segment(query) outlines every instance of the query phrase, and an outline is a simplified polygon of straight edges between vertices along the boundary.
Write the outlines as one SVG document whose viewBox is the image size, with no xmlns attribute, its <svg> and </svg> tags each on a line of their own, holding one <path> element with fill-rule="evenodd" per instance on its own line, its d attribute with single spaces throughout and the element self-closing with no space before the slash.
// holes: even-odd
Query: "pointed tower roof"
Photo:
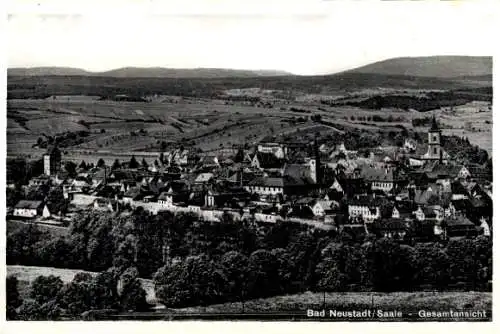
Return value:
<svg viewBox="0 0 500 334">
<path fill-rule="evenodd" d="M 436 120 L 435 115 L 433 115 L 431 126 L 430 130 L 433 131 L 440 131 L 439 127 Z"/>
</svg>

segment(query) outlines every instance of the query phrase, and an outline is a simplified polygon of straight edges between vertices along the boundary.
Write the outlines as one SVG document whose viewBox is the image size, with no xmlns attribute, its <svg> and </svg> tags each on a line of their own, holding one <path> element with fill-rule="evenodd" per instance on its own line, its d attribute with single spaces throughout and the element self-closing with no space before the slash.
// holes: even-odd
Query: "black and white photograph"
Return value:
<svg viewBox="0 0 500 334">
<path fill-rule="evenodd" d="M 43 1 L 24 1 L 24 7 L 7 7 L 5 52 L 4 173 L 5 280 L 5 317 L 8 323 L 31 321 L 106 321 L 397 322 L 493 322 L 493 64 L 498 6 L 489 1 L 316 1 L 235 3 L 197 0 L 191 3 L 160 6 L 159 2 L 101 1 L 91 7 L 77 0 L 74 6 L 46 7 Z"/>
</svg>

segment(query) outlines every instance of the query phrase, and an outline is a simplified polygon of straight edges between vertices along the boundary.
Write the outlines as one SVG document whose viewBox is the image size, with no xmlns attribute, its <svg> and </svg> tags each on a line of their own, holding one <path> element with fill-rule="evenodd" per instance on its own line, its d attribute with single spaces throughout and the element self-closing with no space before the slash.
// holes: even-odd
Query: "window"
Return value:
<svg viewBox="0 0 500 334">
<path fill-rule="evenodd" d="M 434 154 L 437 154 L 438 152 L 437 148 L 435 146 L 434 148 Z"/>
</svg>

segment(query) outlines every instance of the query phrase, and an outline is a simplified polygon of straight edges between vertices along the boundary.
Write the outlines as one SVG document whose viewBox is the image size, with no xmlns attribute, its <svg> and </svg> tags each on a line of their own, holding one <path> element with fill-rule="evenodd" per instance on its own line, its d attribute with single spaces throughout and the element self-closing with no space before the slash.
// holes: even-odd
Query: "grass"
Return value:
<svg viewBox="0 0 500 334">
<path fill-rule="evenodd" d="M 269 312 L 292 311 L 305 311 L 310 308 L 323 308 L 323 304 L 330 309 L 346 309 L 350 308 L 359 309 L 366 307 L 383 309 L 416 310 L 424 309 L 429 310 L 442 310 L 471 308 L 492 311 L 492 294 L 485 292 L 404 292 L 382 293 L 361 292 L 321 293 L 305 292 L 305 293 L 252 300 L 245 302 L 244 308 L 245 312 Z M 242 311 L 242 302 L 212 305 L 204 307 L 192 307 L 175 310 L 178 312 L 193 313 L 207 312 L 216 313 L 238 313 Z"/>
<path fill-rule="evenodd" d="M 37 224 L 38 229 L 43 232 L 47 232 L 52 236 L 54 237 L 65 236 L 69 234 L 69 229 L 64 227 L 57 226 L 53 226 L 39 223 L 40 224 Z M 7 220 L 6 229 L 7 234 L 12 232 L 27 224 L 32 224 L 28 222 L 24 222 L 13 220 Z"/>
<path fill-rule="evenodd" d="M 395 292 L 391 293 L 365 292 L 323 293 L 304 292 L 304 293 L 271 297 L 246 301 L 244 305 L 240 302 L 235 302 L 203 306 L 189 307 L 177 309 L 159 309 L 155 312 L 147 312 L 135 315 L 138 319 L 150 317 L 157 319 L 171 316 L 183 318 L 201 315 L 239 315 L 243 313 L 251 315 L 295 315 L 303 319 L 307 309 L 348 310 L 374 309 L 387 311 L 394 310 L 405 312 L 417 312 L 421 310 L 436 311 L 469 309 L 474 310 L 484 310 L 491 314 L 492 306 L 492 294 L 487 292 Z M 18 266 L 7 266 L 7 275 L 15 275 L 18 279 L 21 298 L 29 298 L 29 292 L 30 284 L 40 275 L 52 275 L 59 276 L 63 282 L 70 282 L 79 270 L 44 267 Z M 141 279 L 142 284 L 147 293 L 148 302 L 159 305 L 154 292 L 154 283 L 150 280 Z M 123 318 L 131 317 L 131 315 L 123 314 Z M 96 275 L 96 272 L 88 272 L 92 275 Z"/>
</svg>

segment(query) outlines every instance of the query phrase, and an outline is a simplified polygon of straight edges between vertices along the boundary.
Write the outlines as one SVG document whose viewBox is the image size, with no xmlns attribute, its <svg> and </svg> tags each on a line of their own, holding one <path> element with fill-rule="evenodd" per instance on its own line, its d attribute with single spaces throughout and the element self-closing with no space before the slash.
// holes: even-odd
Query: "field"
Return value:
<svg viewBox="0 0 500 334">
<path fill-rule="evenodd" d="M 287 295 L 247 301 L 243 304 L 239 302 L 175 309 L 166 309 L 157 303 L 154 291 L 154 283 L 150 280 L 140 279 L 147 294 L 147 301 L 158 306 L 157 311 L 131 314 L 123 314 L 116 316 L 132 319 L 159 319 L 168 318 L 172 319 L 221 318 L 240 317 L 244 313 L 246 317 L 257 318 L 273 317 L 273 319 L 304 319 L 307 309 L 358 310 L 366 309 L 379 310 L 396 310 L 409 313 L 418 312 L 418 310 L 438 311 L 451 310 L 484 310 L 491 315 L 492 305 L 492 294 L 485 292 L 405 292 L 383 293 L 372 292 L 318 293 L 306 292 L 293 295 Z M 19 266 L 7 266 L 7 275 L 15 275 L 19 281 L 19 287 L 22 298 L 29 298 L 29 286 L 38 275 L 53 275 L 58 276 L 65 282 L 70 282 L 79 270 L 41 267 Z"/>
<path fill-rule="evenodd" d="M 140 154 L 140 152 L 159 152 L 162 141 L 167 145 L 176 143 L 196 148 L 206 152 L 257 142 L 265 137 L 283 134 L 296 134 L 299 138 L 305 132 L 326 134 L 339 131 L 335 125 L 345 128 L 355 128 L 370 131 L 392 131 L 398 124 L 412 130 L 412 119 L 436 115 L 444 128 L 444 133 L 468 137 L 470 141 L 492 153 L 492 111 L 490 102 L 471 102 L 453 109 L 445 108 L 426 112 L 408 111 L 394 109 L 371 110 L 348 106 L 327 106 L 314 99 L 295 103 L 276 102 L 271 108 L 227 101 L 189 98 L 172 98 L 156 99 L 150 102 L 121 102 L 69 96 L 40 99 L 8 100 L 7 151 L 9 156 L 26 155 L 33 157 L 40 157 L 46 150 L 35 145 L 38 139 L 46 135 L 56 135 L 66 131 L 87 131 L 88 135 L 82 142 L 65 148 L 64 160 L 96 162 L 101 157 L 111 164 L 114 159 L 127 160 L 134 154 L 152 163 L 159 155 Z M 320 125 L 309 118 L 313 115 L 319 115 L 331 125 Z M 392 122 L 373 121 L 374 116 L 389 117 L 395 118 Z M 414 130 L 427 131 L 426 126 Z"/>
<path fill-rule="evenodd" d="M 474 292 L 416 292 L 372 293 L 368 292 L 322 293 L 305 292 L 300 294 L 271 297 L 271 298 L 253 300 L 245 302 L 219 304 L 205 307 L 194 307 L 172 310 L 170 318 L 190 319 L 203 318 L 211 318 L 260 319 L 307 320 L 306 314 L 308 309 L 321 310 L 325 309 L 327 313 L 325 318 L 313 318 L 308 320 L 329 320 L 328 311 L 333 310 L 343 311 L 362 310 L 402 311 L 404 318 L 398 320 L 418 320 L 418 310 L 435 311 L 464 310 L 483 310 L 488 313 L 491 321 L 492 303 L 492 293 Z M 339 318 L 331 320 L 351 321 L 357 319 Z M 389 318 L 380 320 L 393 321 L 399 321 L 396 319 Z"/>
<path fill-rule="evenodd" d="M 44 224 L 37 224 L 37 228 L 41 231 L 44 232 L 48 232 L 51 236 L 56 237 L 61 236 L 65 236 L 69 234 L 69 228 Z M 15 220 L 7 220 L 6 223 L 6 230 L 7 234 L 16 230 L 25 225 L 30 224 L 32 224 L 30 222 L 26 222 Z"/>
<path fill-rule="evenodd" d="M 38 276 L 43 275 L 45 276 L 52 275 L 60 277 L 64 283 L 70 282 L 76 274 L 84 271 L 80 270 L 43 267 L 24 266 L 16 265 L 8 265 L 6 273 L 8 275 L 15 275 L 18 280 L 20 294 L 23 299 L 29 297 L 29 289 L 30 285 Z M 147 294 L 146 298 L 149 303 L 156 304 L 156 299 L 154 291 L 154 286 L 151 280 L 141 279 L 141 283 Z M 97 273 L 91 272 L 87 272 L 93 275 L 97 275 Z"/>
</svg>

